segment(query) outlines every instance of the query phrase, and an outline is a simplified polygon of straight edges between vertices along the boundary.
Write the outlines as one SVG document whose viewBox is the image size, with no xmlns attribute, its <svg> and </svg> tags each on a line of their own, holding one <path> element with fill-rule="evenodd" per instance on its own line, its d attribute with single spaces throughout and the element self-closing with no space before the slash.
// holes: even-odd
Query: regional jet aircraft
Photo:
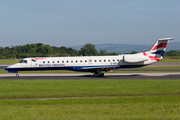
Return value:
<svg viewBox="0 0 180 120">
<path fill-rule="evenodd" d="M 111 71 L 115 69 L 124 68 L 135 68 L 145 66 L 154 63 L 163 59 L 163 56 L 167 46 L 168 42 L 174 38 L 161 38 L 163 39 L 158 39 L 149 51 L 139 53 L 135 54 L 128 54 L 113 56 L 90 56 L 70 57 L 51 57 L 31 58 L 26 58 L 19 62 L 10 66 L 5 69 L 9 72 L 16 73 L 16 77 L 19 77 L 18 72 L 19 71 L 25 71 L 44 70 L 67 70 L 78 71 L 93 72 L 95 76 L 99 76 L 103 77 L 104 75 L 103 71 L 104 72 Z"/>
</svg>

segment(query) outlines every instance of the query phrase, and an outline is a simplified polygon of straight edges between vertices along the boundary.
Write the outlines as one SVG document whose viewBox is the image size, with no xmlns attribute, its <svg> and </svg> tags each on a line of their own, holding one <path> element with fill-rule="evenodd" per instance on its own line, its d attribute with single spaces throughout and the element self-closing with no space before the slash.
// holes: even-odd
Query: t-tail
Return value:
<svg viewBox="0 0 180 120">
<path fill-rule="evenodd" d="M 169 41 L 169 40 L 173 40 L 173 38 L 161 38 L 163 39 L 158 39 L 149 51 L 145 52 L 143 52 L 144 55 L 149 57 L 151 60 L 155 60 L 158 61 L 163 59 L 163 56 L 166 49 L 167 45 Z"/>
</svg>

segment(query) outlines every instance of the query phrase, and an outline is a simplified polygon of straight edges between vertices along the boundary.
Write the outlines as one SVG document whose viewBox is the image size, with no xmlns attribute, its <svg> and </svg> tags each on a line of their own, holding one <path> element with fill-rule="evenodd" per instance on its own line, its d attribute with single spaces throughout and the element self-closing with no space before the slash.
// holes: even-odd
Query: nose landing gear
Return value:
<svg viewBox="0 0 180 120">
<path fill-rule="evenodd" d="M 16 74 L 16 77 L 19 77 L 19 74 Z"/>
</svg>

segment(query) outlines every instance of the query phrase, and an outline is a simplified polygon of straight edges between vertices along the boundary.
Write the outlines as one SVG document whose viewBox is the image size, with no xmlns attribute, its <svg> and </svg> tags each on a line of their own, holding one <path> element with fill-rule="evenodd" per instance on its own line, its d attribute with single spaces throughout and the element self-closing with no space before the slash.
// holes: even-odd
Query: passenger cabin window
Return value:
<svg viewBox="0 0 180 120">
<path fill-rule="evenodd" d="M 59 63 L 59 61 L 56 62 Z"/>
<path fill-rule="evenodd" d="M 61 62 L 64 63 L 64 61 Z"/>
<path fill-rule="evenodd" d="M 87 62 L 87 60 L 84 61 Z"/>
<path fill-rule="evenodd" d="M 115 61 L 113 58 L 113 63 Z"/>
<path fill-rule="evenodd" d="M 110 60 L 107 61 L 110 62 Z"/>
<path fill-rule="evenodd" d="M 96 62 L 98 60 L 93 60 Z"/>
<path fill-rule="evenodd" d="M 82 60 L 79 61 L 82 62 Z"/>
<path fill-rule="evenodd" d="M 50 61 L 47 62 L 50 63 Z"/>
<path fill-rule="evenodd" d="M 76 64 L 78 62 L 76 59 Z"/>
<path fill-rule="evenodd" d="M 42 62 L 45 63 L 45 61 Z"/>
<path fill-rule="evenodd" d="M 67 62 L 68 64 L 68 61 Z"/>
<path fill-rule="evenodd" d="M 73 61 L 70 62 L 73 63 Z"/>
<path fill-rule="evenodd" d="M 51 62 L 54 63 L 54 62 L 55 61 Z"/>
<path fill-rule="evenodd" d="M 91 60 L 88 61 L 91 62 Z"/>
<path fill-rule="evenodd" d="M 98 61 L 101 62 L 101 60 Z"/>
<path fill-rule="evenodd" d="M 116 60 L 119 61 L 119 59 Z"/>
<path fill-rule="evenodd" d="M 106 60 L 103 61 L 106 62 Z"/>
</svg>

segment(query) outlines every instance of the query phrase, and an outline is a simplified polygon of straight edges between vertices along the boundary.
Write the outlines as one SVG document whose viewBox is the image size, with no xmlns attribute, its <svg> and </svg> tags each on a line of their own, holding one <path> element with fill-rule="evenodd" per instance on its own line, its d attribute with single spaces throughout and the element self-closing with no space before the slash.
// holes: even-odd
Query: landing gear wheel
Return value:
<svg viewBox="0 0 180 120">
<path fill-rule="evenodd" d="M 101 73 L 100 76 L 103 77 L 104 77 L 104 73 Z"/>
<path fill-rule="evenodd" d="M 16 77 L 19 77 L 19 74 L 16 74 Z"/>
</svg>

